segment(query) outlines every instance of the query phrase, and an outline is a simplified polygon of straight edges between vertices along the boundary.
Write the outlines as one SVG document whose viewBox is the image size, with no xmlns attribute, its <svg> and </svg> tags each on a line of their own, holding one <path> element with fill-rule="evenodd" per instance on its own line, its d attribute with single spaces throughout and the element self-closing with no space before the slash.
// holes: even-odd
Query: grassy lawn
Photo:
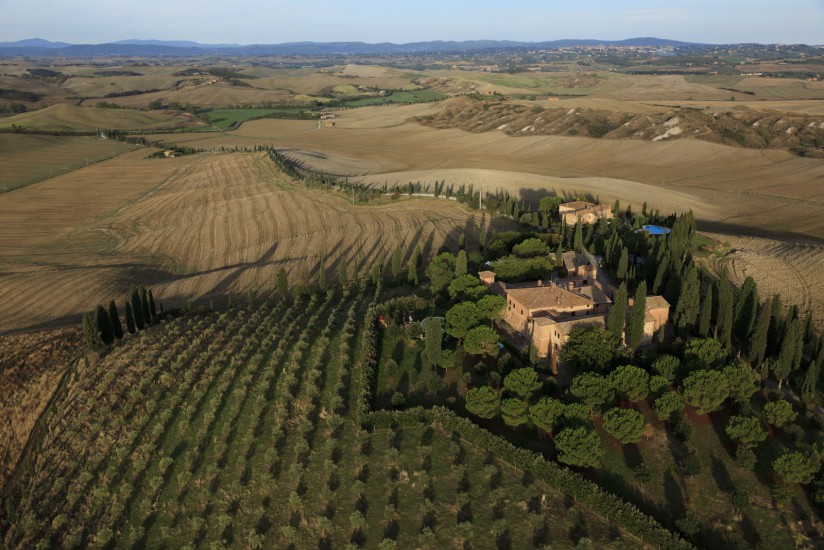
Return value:
<svg viewBox="0 0 824 550">
<path fill-rule="evenodd" d="M 356 100 L 347 102 L 347 106 L 357 107 L 398 103 L 414 103 L 445 99 L 447 96 L 431 90 L 415 90 L 413 91 L 402 91 L 394 92 L 390 95 Z"/>
<path fill-rule="evenodd" d="M 223 130 L 228 130 L 235 122 L 243 122 L 254 118 L 267 116 L 274 114 L 296 114 L 303 109 L 297 108 L 242 108 L 238 109 L 213 109 L 208 111 L 211 124 Z"/>
</svg>

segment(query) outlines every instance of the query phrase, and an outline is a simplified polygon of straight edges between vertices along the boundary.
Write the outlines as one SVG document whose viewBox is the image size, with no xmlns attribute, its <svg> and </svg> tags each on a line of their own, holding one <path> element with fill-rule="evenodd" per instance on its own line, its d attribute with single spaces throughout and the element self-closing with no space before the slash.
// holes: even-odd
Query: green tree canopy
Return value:
<svg viewBox="0 0 824 550">
<path fill-rule="evenodd" d="M 797 415 L 792 406 L 787 400 L 779 400 L 777 401 L 769 402 L 764 405 L 764 412 L 767 422 L 772 425 L 781 428 L 794 421 Z"/>
<path fill-rule="evenodd" d="M 555 427 L 556 421 L 565 413 L 565 404 L 558 400 L 550 397 L 542 397 L 537 403 L 530 407 L 529 412 L 531 420 L 535 426 L 548 433 L 552 431 Z"/>
<path fill-rule="evenodd" d="M 507 374 L 503 381 L 503 385 L 506 390 L 523 399 L 530 399 L 534 393 L 542 387 L 542 383 L 539 379 L 538 374 L 533 368 L 527 367 L 513 370 Z"/>
<path fill-rule="evenodd" d="M 555 196 L 548 196 L 541 199 L 539 203 L 539 210 L 543 212 L 553 212 L 557 210 L 559 205 L 564 202 L 563 198 Z"/>
<path fill-rule="evenodd" d="M 739 446 L 749 449 L 755 447 L 761 442 L 765 440 L 768 434 L 762 427 L 760 421 L 755 416 L 731 416 L 726 428 L 726 432 Z"/>
<path fill-rule="evenodd" d="M 455 262 L 455 277 L 459 277 L 467 274 L 468 269 L 467 260 L 467 255 L 465 250 L 459 250 Z"/>
<path fill-rule="evenodd" d="M 95 312 L 95 327 L 100 336 L 101 341 L 106 345 L 109 345 L 113 343 L 115 337 L 110 318 L 106 309 L 101 305 L 97 305 Z"/>
<path fill-rule="evenodd" d="M 449 284 L 455 276 L 456 264 L 455 256 L 447 252 L 437 256 L 430 262 L 425 271 L 426 276 L 429 278 L 433 291 L 437 293 L 441 292 L 448 287 Z"/>
<path fill-rule="evenodd" d="M 674 381 L 681 367 L 681 363 L 679 359 L 671 355 L 661 355 L 652 363 L 652 370 L 660 376 L 667 379 L 670 383 Z"/>
<path fill-rule="evenodd" d="M 493 320 L 499 318 L 506 307 L 506 299 L 500 295 L 494 294 L 488 294 L 481 297 L 476 304 L 481 313 L 486 319 Z"/>
<path fill-rule="evenodd" d="M 637 402 L 647 398 L 649 391 L 649 374 L 644 370 L 638 367 L 630 365 L 626 365 L 616 368 L 609 376 L 609 380 L 614 390 L 620 395 L 622 395 L 632 402 Z"/>
<path fill-rule="evenodd" d="M 726 379 L 721 372 L 712 370 L 701 370 L 690 373 L 683 381 L 683 393 L 684 397 L 688 403 L 696 408 L 698 414 L 703 414 L 717 410 L 729 395 L 729 391 Z"/>
<path fill-rule="evenodd" d="M 630 314 L 630 319 L 627 331 L 627 346 L 632 350 L 636 349 L 643 339 L 646 310 L 646 293 L 647 287 L 645 281 L 641 281 L 637 287 L 632 308 Z"/>
<path fill-rule="evenodd" d="M 776 458 L 773 463 L 773 467 L 776 473 L 787 483 L 795 483 L 806 484 L 811 482 L 821 467 L 821 462 L 814 452 L 809 453 L 795 452 L 788 452 Z"/>
<path fill-rule="evenodd" d="M 722 371 L 727 381 L 729 389 L 730 395 L 736 402 L 743 403 L 748 402 L 753 393 L 757 391 L 756 380 L 756 375 L 751 367 L 741 362 L 738 361 L 725 367 Z"/>
<path fill-rule="evenodd" d="M 525 400 L 518 398 L 508 398 L 501 401 L 501 415 L 505 423 L 511 427 L 517 427 L 526 423 L 528 419 L 528 404 Z"/>
<path fill-rule="evenodd" d="M 538 238 L 529 238 L 514 246 L 512 251 L 516 256 L 523 257 L 529 257 L 546 256 L 550 253 L 550 248 L 545 242 Z"/>
<path fill-rule="evenodd" d="M 643 438 L 645 421 L 644 416 L 638 411 L 633 409 L 619 408 L 612 408 L 605 413 L 603 419 L 603 427 L 606 432 L 617 439 L 623 444 L 639 442 Z"/>
<path fill-rule="evenodd" d="M 488 419 L 494 418 L 498 413 L 501 402 L 498 392 L 488 386 L 482 386 L 470 389 L 466 395 L 466 409 L 471 413 L 481 418 Z"/>
<path fill-rule="evenodd" d="M 443 330 L 440 318 L 431 317 L 426 320 L 424 336 L 424 353 L 428 361 L 433 365 L 440 365 L 442 358 L 442 348 Z"/>
<path fill-rule="evenodd" d="M 483 293 L 487 292 L 487 288 L 482 285 L 478 277 L 470 274 L 465 274 L 457 277 L 449 283 L 447 290 L 450 297 L 462 296 L 472 300 L 478 299 Z"/>
<path fill-rule="evenodd" d="M 487 326 L 479 326 L 468 331 L 463 342 L 464 350 L 471 355 L 476 355 L 496 357 L 499 351 L 499 335 L 495 330 Z"/>
<path fill-rule="evenodd" d="M 614 297 L 612 307 L 610 308 L 607 316 L 606 325 L 607 330 L 619 341 L 622 339 L 624 332 L 628 303 L 626 283 L 621 283 Z"/>
<path fill-rule="evenodd" d="M 587 406 L 591 412 L 596 408 L 610 402 L 614 399 L 614 390 L 608 379 L 599 374 L 591 372 L 585 372 L 574 377 L 569 392 Z"/>
<path fill-rule="evenodd" d="M 656 414 L 660 420 L 665 420 L 669 418 L 672 413 L 683 410 L 684 404 L 681 397 L 675 391 L 667 391 L 655 400 L 654 407 Z"/>
<path fill-rule="evenodd" d="M 560 431 L 555 438 L 555 445 L 558 452 L 558 460 L 565 464 L 583 467 L 598 467 L 604 451 L 598 434 L 584 427 L 576 428 L 566 428 Z"/>
<path fill-rule="evenodd" d="M 620 349 L 620 341 L 613 335 L 600 327 L 591 325 L 589 326 L 578 326 L 572 329 L 568 340 L 559 353 L 560 362 L 571 367 L 578 372 L 589 371 L 606 372 L 612 362 L 618 354 Z"/>
<path fill-rule="evenodd" d="M 464 338 L 470 329 L 479 325 L 483 318 L 482 313 L 474 302 L 465 301 L 457 304 L 450 308 L 445 314 L 446 324 L 446 332 L 452 336 L 459 339 Z"/>
<path fill-rule="evenodd" d="M 684 351 L 684 363 L 688 371 L 717 368 L 723 365 L 727 357 L 727 353 L 719 341 L 713 338 L 693 338 L 687 344 Z"/>
</svg>

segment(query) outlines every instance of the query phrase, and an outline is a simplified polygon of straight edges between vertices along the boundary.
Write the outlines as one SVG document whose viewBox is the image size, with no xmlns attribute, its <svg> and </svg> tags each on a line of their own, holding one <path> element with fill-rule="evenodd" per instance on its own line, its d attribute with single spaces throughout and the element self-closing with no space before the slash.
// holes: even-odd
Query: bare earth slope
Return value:
<svg viewBox="0 0 824 550">
<path fill-rule="evenodd" d="M 499 130 L 511 136 L 540 135 L 578 136 L 611 139 L 638 139 L 656 141 L 690 138 L 750 148 L 788 148 L 797 153 L 812 156 L 824 156 L 824 117 L 744 108 L 718 110 L 712 113 L 691 109 L 673 109 L 657 113 L 634 114 L 618 111 L 583 108 L 546 108 L 506 102 L 488 102 L 464 98 L 450 100 L 435 114 L 416 117 L 414 121 L 436 128 L 457 128 L 475 133 Z"/>
</svg>

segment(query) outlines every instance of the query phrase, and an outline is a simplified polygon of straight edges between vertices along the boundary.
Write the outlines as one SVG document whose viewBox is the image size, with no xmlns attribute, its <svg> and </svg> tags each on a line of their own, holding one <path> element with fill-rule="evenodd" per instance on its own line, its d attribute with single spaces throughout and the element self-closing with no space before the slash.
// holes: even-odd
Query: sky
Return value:
<svg viewBox="0 0 824 550">
<path fill-rule="evenodd" d="M 567 0 L 402 0 L 294 0 L 288 3 L 278 0 L 142 0 L 128 4 L 120 0 L 0 0 L 0 41 L 12 41 L 36 37 L 54 41 L 89 44 L 129 39 L 189 40 L 205 43 L 268 44 L 301 41 L 331 42 L 336 41 L 389 42 L 399 43 L 435 40 L 468 40 L 483 39 L 537 41 L 576 38 L 615 40 L 644 36 L 705 43 L 739 43 L 743 42 L 824 44 L 824 0 L 588 0 L 580 3 Z"/>
</svg>

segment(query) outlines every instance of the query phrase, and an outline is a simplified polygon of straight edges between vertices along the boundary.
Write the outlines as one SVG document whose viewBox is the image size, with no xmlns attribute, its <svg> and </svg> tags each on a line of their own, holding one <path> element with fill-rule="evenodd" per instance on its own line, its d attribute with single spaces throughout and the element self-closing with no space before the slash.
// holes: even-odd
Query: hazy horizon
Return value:
<svg viewBox="0 0 824 550">
<path fill-rule="evenodd" d="M 78 44 L 94 44 L 127 40 L 177 40 L 213 44 L 227 43 L 248 44 L 295 42 L 386 42 L 401 43 L 431 41 L 500 40 L 535 42 L 569 39 L 619 40 L 652 36 L 666 39 L 715 44 L 738 43 L 821 44 L 824 25 L 824 0 L 790 0 L 780 3 L 763 0 L 715 2 L 704 0 L 676 0 L 665 5 L 647 0 L 634 0 L 616 5 L 608 0 L 594 0 L 584 8 L 529 0 L 513 0 L 504 7 L 488 0 L 445 2 L 422 0 L 412 5 L 384 5 L 376 0 L 356 0 L 346 4 L 322 0 L 313 0 L 283 8 L 277 3 L 249 0 L 233 3 L 230 8 L 214 0 L 182 0 L 172 5 L 154 0 L 146 1 L 126 12 L 121 5 L 99 0 L 77 0 L 69 4 L 37 0 L 0 0 L 0 19 L 5 22 L 0 42 L 36 38 Z"/>
</svg>

